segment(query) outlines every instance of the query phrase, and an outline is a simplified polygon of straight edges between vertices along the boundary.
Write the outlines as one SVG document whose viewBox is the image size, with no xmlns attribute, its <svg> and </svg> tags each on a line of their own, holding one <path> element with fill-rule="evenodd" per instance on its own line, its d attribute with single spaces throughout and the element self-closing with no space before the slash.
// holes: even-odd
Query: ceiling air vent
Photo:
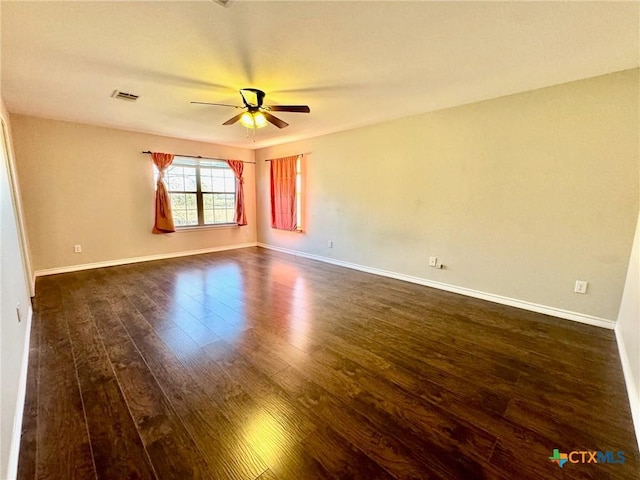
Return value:
<svg viewBox="0 0 640 480">
<path fill-rule="evenodd" d="M 216 3 L 223 6 L 224 7 L 228 7 L 230 3 L 232 3 L 233 0 L 212 0 Z"/>
<path fill-rule="evenodd" d="M 114 90 L 111 96 L 111 97 L 129 101 L 136 101 L 139 97 L 140 96 L 134 94 L 118 91 L 120 90 Z"/>
</svg>

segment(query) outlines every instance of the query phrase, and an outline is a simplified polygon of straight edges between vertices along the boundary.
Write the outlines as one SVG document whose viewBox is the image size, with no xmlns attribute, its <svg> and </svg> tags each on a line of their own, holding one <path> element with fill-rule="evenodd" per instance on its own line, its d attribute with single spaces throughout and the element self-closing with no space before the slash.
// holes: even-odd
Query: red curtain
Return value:
<svg viewBox="0 0 640 480">
<path fill-rule="evenodd" d="M 236 208 L 234 216 L 234 221 L 237 225 L 242 226 L 247 225 L 245 210 L 244 190 L 243 187 L 244 182 L 242 177 L 244 164 L 243 162 L 235 160 L 227 160 L 227 163 L 233 171 L 236 178 Z"/>
<path fill-rule="evenodd" d="M 271 160 L 271 171 L 270 193 L 271 197 L 271 226 L 276 229 L 294 231 L 296 230 L 296 193 L 295 189 L 296 181 L 296 163 L 298 156 L 293 156 Z"/>
<path fill-rule="evenodd" d="M 152 233 L 159 234 L 175 232 L 175 228 L 171 208 L 170 198 L 166 189 L 164 181 L 164 175 L 167 169 L 171 164 L 175 155 L 162 153 L 152 152 L 151 157 L 159 172 L 158 176 L 155 203 L 155 221 Z"/>
</svg>

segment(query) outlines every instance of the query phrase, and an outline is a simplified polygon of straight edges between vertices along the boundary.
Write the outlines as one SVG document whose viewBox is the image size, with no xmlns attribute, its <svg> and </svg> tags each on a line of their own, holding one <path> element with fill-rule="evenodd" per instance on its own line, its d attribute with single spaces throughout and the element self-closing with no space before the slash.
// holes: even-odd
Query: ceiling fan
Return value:
<svg viewBox="0 0 640 480">
<path fill-rule="evenodd" d="M 303 113 L 310 113 L 310 108 L 305 105 L 263 105 L 263 101 L 265 97 L 265 93 L 261 90 L 253 88 L 244 88 L 239 91 L 243 102 L 244 106 L 240 106 L 205 102 L 190 102 L 193 104 L 199 104 L 229 107 L 246 110 L 236 115 L 222 124 L 225 125 L 230 125 L 239 121 L 246 127 L 252 129 L 263 128 L 268 122 L 279 128 L 284 128 L 290 124 L 269 113 L 273 111 Z"/>
</svg>

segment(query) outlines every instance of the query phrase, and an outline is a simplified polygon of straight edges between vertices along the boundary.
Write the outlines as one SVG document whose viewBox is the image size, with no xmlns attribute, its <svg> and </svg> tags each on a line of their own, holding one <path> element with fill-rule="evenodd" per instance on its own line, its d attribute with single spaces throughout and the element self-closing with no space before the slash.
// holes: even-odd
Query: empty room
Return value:
<svg viewBox="0 0 640 480">
<path fill-rule="evenodd" d="M 623 1 L 260 1 L 238 0 L 160 1 L 0 1 L 1 186 L 0 367 L 0 479 L 318 480 L 335 479 L 638 480 L 640 465 L 640 3 Z"/>
</svg>

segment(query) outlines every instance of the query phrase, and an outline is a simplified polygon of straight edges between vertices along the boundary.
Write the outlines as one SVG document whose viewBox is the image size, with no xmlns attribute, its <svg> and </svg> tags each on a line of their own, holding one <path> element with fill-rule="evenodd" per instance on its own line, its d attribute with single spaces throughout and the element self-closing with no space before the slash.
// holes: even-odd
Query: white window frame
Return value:
<svg viewBox="0 0 640 480">
<path fill-rule="evenodd" d="M 174 213 L 174 220 L 176 231 L 209 228 L 238 226 L 233 221 L 237 200 L 235 174 L 226 161 L 222 160 L 176 156 L 172 163 L 165 173 L 165 184 L 172 203 L 172 209 Z M 171 182 L 171 170 L 183 167 L 195 168 L 196 190 L 187 189 L 181 190 L 172 189 Z M 202 174 L 204 170 L 220 169 L 225 171 L 224 191 L 203 191 Z M 205 209 L 205 195 L 221 195 L 228 196 L 233 195 L 233 204 L 222 208 Z M 173 195 L 185 195 L 185 205 L 187 201 L 186 195 L 195 195 L 196 209 L 182 208 L 176 205 Z M 195 211 L 197 223 L 185 223 L 179 224 L 175 212 L 182 209 L 186 212 Z M 214 222 L 207 222 L 205 211 L 213 211 Z M 215 213 L 224 211 L 224 218 L 218 221 Z M 158 171 L 154 164 L 154 173 L 157 182 Z"/>
</svg>

